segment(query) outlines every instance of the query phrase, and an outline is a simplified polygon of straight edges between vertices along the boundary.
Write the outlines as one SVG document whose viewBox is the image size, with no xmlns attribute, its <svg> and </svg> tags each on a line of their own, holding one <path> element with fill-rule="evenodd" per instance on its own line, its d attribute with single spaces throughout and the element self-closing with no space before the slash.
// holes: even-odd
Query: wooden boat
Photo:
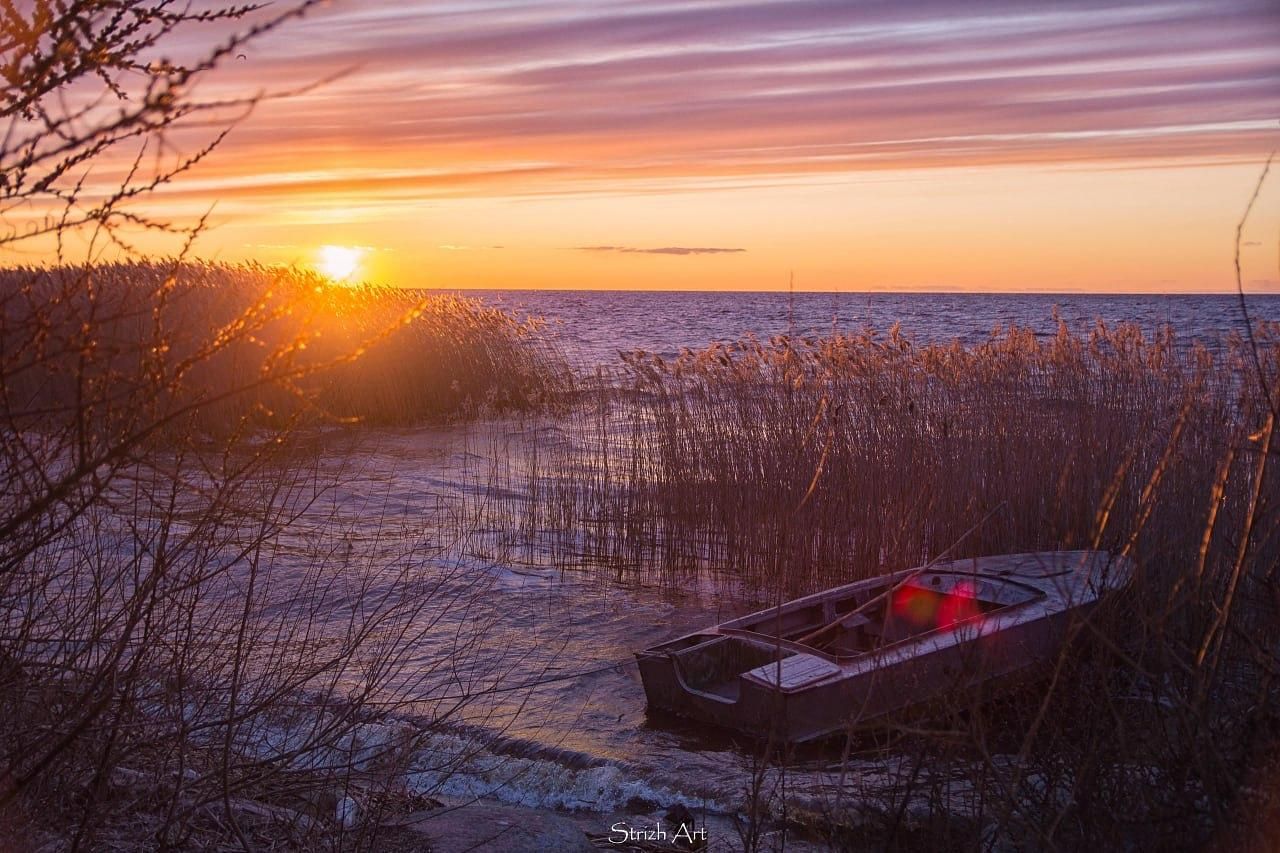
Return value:
<svg viewBox="0 0 1280 853">
<path fill-rule="evenodd" d="M 800 742 L 824 737 L 896 711 L 927 704 L 1051 661 L 1066 641 L 1071 624 L 1085 617 L 1103 595 L 1126 584 L 1132 572 L 1131 560 L 1095 550 L 991 556 L 939 563 L 850 584 L 805 597 L 645 649 L 636 655 L 649 707 L 752 735 Z"/>
</svg>

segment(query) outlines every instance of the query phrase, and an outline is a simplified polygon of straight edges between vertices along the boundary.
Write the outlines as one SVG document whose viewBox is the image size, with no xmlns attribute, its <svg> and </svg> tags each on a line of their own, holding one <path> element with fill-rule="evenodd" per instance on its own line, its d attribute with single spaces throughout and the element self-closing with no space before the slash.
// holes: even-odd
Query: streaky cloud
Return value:
<svg viewBox="0 0 1280 853">
<path fill-rule="evenodd" d="M 876 170 L 1012 164 L 1077 165 L 1234 162 L 1266 155 L 1280 134 L 1280 7 L 1272 0 L 1082 0 L 1068 4 L 1043 0 L 719 0 L 642 4 L 534 0 L 468 5 L 406 0 L 334 5 L 300 26 L 282 30 L 275 48 L 226 70 L 229 90 L 267 78 L 300 85 L 352 69 L 333 83 L 274 104 L 268 118 L 247 122 L 233 138 L 240 160 L 228 191 L 255 196 L 355 189 L 384 197 L 507 196 L 684 188 L 701 180 L 757 182 Z M 298 151 L 324 152 L 324 162 L 299 164 Z"/>
</svg>

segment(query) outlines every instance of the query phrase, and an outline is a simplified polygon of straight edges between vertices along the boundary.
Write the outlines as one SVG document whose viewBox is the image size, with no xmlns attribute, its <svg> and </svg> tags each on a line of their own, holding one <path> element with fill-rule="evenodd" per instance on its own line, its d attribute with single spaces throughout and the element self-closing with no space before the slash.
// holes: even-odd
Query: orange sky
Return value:
<svg viewBox="0 0 1280 853">
<path fill-rule="evenodd" d="M 222 259 L 313 264 L 325 244 L 358 249 L 358 275 L 387 283 L 429 287 L 775 289 L 836 290 L 901 289 L 1211 291 L 1231 288 L 1234 229 L 1269 152 L 1280 142 L 1280 9 L 1273 0 L 1172 0 L 1150 3 L 903 2 L 830 0 L 743 0 L 391 2 L 339 2 L 272 35 L 207 83 L 203 94 L 300 86 L 342 71 L 344 76 L 299 95 L 262 104 L 209 161 L 151 201 L 149 210 L 177 219 L 214 211 L 197 253 Z M 1267 185 L 1243 246 L 1252 288 L 1280 290 L 1280 180 Z"/>
</svg>

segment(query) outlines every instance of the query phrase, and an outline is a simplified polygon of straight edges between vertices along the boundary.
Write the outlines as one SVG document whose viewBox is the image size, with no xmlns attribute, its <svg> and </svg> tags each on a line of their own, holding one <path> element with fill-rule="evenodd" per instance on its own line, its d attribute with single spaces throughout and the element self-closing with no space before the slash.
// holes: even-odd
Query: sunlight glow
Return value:
<svg viewBox="0 0 1280 853">
<path fill-rule="evenodd" d="M 324 276 L 336 282 L 347 283 L 359 268 L 365 250 L 359 248 L 335 245 L 326 245 L 319 248 L 317 255 L 316 269 Z"/>
</svg>

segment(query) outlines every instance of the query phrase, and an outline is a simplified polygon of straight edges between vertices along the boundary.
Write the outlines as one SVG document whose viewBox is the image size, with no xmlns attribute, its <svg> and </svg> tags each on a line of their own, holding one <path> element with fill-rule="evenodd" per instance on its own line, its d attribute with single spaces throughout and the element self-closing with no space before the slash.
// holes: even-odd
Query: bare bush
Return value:
<svg viewBox="0 0 1280 853">
<path fill-rule="evenodd" d="M 245 45 L 312 6 L 198 8 L 162 0 L 39 2 L 0 8 L 0 108 L 10 127 L 0 147 L 0 247 L 49 253 L 63 265 L 7 269 L 0 279 L 0 831 L 49 849 L 257 847 L 281 844 L 359 848 L 373 844 L 386 812 L 413 801 L 401 778 L 425 732 L 464 709 L 493 667 L 457 684 L 478 650 L 484 620 L 452 623 L 443 647 L 436 627 L 483 593 L 482 580 L 444 557 L 432 525 L 419 517 L 410 536 L 389 539 L 386 511 L 333 506 L 332 489 L 345 476 L 325 453 L 323 425 L 354 419 L 401 422 L 466 415 L 489 405 L 533 406 L 546 388 L 533 327 L 464 300 L 365 288 L 341 290 L 299 271 L 199 265 L 184 260 L 203 223 L 171 223 L 149 217 L 142 201 L 212 152 L 231 123 L 265 95 L 201 98 L 196 85 Z M 180 254 L 173 261 L 99 264 L 104 245 L 128 256 L 136 229 L 174 233 Z M 74 240 L 81 240 L 86 263 L 67 263 Z M 168 55 L 179 42 L 196 46 L 189 57 Z"/>
<path fill-rule="evenodd" d="M 199 86 L 240 51 L 289 20 L 304 15 L 318 0 L 302 0 L 273 10 L 257 2 L 204 7 L 164 0 L 78 0 L 70 3 L 38 1 L 0 6 L 0 119 L 8 124 L 0 146 L 0 213 L 7 230 L 0 234 L 0 248 L 13 249 L 38 244 L 64 258 L 71 238 L 85 237 L 90 261 L 106 246 L 132 253 L 128 235 L 139 230 L 177 234 L 180 245 L 201 226 L 199 222 L 183 225 L 154 217 L 139 203 L 210 155 L 233 125 L 269 94 L 262 91 L 203 97 Z M 196 46 L 182 51 L 179 44 L 185 40 Z"/>
<path fill-rule="evenodd" d="M 85 269 L 75 290 L 63 271 L 58 298 L 38 299 L 23 291 L 20 311 L 5 313 L 4 361 L 0 366 L 0 452 L 3 456 L 0 615 L 0 794 L 7 809 L 75 847 L 93 847 L 105 837 L 150 838 L 162 846 L 231 839 L 249 848 L 265 837 L 363 837 L 335 809 L 347 798 L 367 810 L 373 787 L 394 782 L 393 766 L 407 759 L 425 732 L 467 703 L 467 689 L 436 703 L 440 675 L 464 667 L 482 623 L 449 630 L 456 645 L 424 659 L 420 653 L 438 622 L 481 590 L 479 580 L 449 566 L 427 529 L 400 544 L 385 537 L 386 517 L 361 518 L 358 536 L 343 536 L 343 520 L 319 511 L 342 473 L 325 469 L 306 424 L 324 422 L 321 387 L 308 385 L 327 370 L 356 363 L 344 346 L 304 361 L 289 351 L 310 334 L 303 320 L 272 340 L 251 305 L 229 320 L 193 329 L 179 293 L 161 283 L 138 308 L 139 291 Z M 210 429 L 205 406 L 250 399 Z M 269 394 L 296 402 L 291 411 L 258 417 Z M 93 295 L 104 282 L 126 288 L 129 300 Z M 298 316 L 282 295 L 265 317 Z M 412 701 L 418 729 L 392 720 Z M 148 334 L 125 334 L 131 324 L 144 326 Z"/>
</svg>

